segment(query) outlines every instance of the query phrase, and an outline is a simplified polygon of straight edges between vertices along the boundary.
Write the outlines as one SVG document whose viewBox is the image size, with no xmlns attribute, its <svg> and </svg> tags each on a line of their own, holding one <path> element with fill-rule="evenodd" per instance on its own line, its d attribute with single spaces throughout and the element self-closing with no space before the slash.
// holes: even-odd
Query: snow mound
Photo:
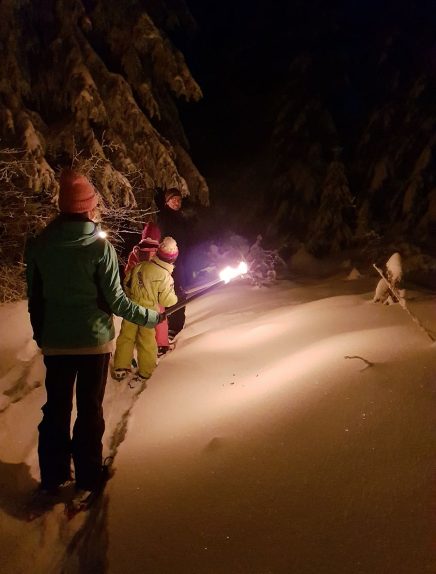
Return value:
<svg viewBox="0 0 436 574">
<path fill-rule="evenodd" d="M 348 275 L 346 279 L 347 280 L 356 280 L 362 277 L 362 274 L 355 268 L 353 268 Z"/>
</svg>

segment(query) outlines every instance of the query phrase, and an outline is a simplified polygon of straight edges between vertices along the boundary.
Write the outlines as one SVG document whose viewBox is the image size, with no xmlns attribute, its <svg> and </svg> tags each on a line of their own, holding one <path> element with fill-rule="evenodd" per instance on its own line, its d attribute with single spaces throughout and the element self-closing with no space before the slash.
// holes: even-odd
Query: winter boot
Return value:
<svg viewBox="0 0 436 574">
<path fill-rule="evenodd" d="M 62 501 L 67 494 L 69 489 L 73 485 L 73 481 L 71 478 L 56 486 L 47 488 L 41 485 L 31 494 L 31 498 L 26 505 L 26 516 L 28 521 L 32 521 L 40 517 L 47 512 L 53 509 L 55 505 Z"/>
<path fill-rule="evenodd" d="M 115 369 L 114 373 L 113 371 L 113 376 L 114 380 L 120 381 L 124 380 L 131 371 L 128 369 Z"/>
<path fill-rule="evenodd" d="M 172 329 L 169 329 L 168 334 L 168 339 L 171 344 L 175 339 L 178 334 L 178 332 Z"/>
<path fill-rule="evenodd" d="M 131 380 L 129 383 L 129 387 L 132 388 L 139 388 L 143 389 L 147 388 L 147 382 L 150 377 L 145 377 L 137 373 Z"/>
<path fill-rule="evenodd" d="M 90 490 L 86 489 L 76 488 L 74 495 L 65 505 L 65 513 L 69 519 L 73 518 L 79 512 L 88 510 L 99 497 L 102 493 L 108 480 L 111 478 L 112 474 L 111 466 L 113 461 L 113 457 L 107 457 L 102 467 L 100 478 L 94 489 Z"/>
<path fill-rule="evenodd" d="M 176 345 L 176 341 L 174 340 L 170 342 L 168 346 L 159 346 L 158 349 L 157 355 L 158 359 L 161 358 L 169 352 L 173 350 L 175 350 L 174 349 Z"/>
</svg>

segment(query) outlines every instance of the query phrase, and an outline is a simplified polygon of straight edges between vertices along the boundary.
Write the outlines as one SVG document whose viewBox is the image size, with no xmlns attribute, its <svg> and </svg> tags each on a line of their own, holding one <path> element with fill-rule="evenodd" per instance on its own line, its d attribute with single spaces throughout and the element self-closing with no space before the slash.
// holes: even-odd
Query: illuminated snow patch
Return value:
<svg viewBox="0 0 436 574">
<path fill-rule="evenodd" d="M 253 321 L 244 326 L 233 326 L 223 329 L 217 329 L 212 333 L 198 333 L 202 335 L 201 340 L 196 340 L 195 343 L 199 351 L 204 352 L 210 351 L 215 353 L 218 351 L 236 351 L 244 349 L 251 348 L 256 345 L 261 347 L 273 344 L 275 340 L 279 343 L 288 332 L 288 328 L 285 324 L 275 323 L 268 323 L 257 325 L 252 325 Z M 188 339 L 187 344 L 190 344 Z"/>
</svg>

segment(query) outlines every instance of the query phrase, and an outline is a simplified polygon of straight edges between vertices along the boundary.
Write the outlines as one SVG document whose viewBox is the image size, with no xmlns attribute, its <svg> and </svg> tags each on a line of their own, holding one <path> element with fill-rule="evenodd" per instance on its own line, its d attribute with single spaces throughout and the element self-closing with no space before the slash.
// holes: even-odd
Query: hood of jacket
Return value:
<svg viewBox="0 0 436 574">
<path fill-rule="evenodd" d="M 67 248 L 81 247 L 92 244 L 100 238 L 101 226 L 89 219 L 70 219 L 63 216 L 59 216 L 48 225 L 39 236 L 39 241 L 43 243 L 48 242 L 57 244 Z"/>
<path fill-rule="evenodd" d="M 170 274 L 172 274 L 174 270 L 175 266 L 174 264 L 161 260 L 157 255 L 155 255 L 151 258 L 151 262 L 155 263 L 155 264 L 164 269 Z"/>
</svg>

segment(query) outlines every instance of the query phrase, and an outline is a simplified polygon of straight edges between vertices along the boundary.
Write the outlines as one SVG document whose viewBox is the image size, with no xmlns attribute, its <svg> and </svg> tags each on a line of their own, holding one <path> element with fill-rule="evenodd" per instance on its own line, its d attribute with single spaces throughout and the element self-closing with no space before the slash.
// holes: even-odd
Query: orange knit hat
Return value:
<svg viewBox="0 0 436 574">
<path fill-rule="evenodd" d="M 58 202 L 60 212 L 68 213 L 85 213 L 95 208 L 98 202 L 98 197 L 94 187 L 85 176 L 73 170 L 68 169 L 63 171 L 60 177 L 60 186 Z"/>
</svg>

